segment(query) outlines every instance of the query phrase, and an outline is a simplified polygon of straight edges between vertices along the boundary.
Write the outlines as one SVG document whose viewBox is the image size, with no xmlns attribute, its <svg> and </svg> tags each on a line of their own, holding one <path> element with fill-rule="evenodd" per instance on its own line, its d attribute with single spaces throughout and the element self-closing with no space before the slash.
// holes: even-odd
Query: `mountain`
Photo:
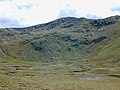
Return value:
<svg viewBox="0 0 120 90">
<path fill-rule="evenodd" d="M 50 23 L 41 24 L 29 27 L 21 28 L 1 28 L 0 31 L 0 90 L 119 90 L 120 88 L 120 16 L 113 16 L 103 19 L 94 20 L 94 19 L 79 18 L 71 17 L 62 18 L 49 22 Z"/>
<path fill-rule="evenodd" d="M 94 19 L 79 18 L 71 17 L 61 18 L 54 21 L 48 22 L 50 23 L 41 24 L 29 27 L 21 28 L 1 28 L 0 31 L 0 57 L 6 57 L 8 56 L 14 58 L 18 58 L 24 60 L 29 60 L 44 61 L 46 62 L 54 60 L 79 60 L 84 58 L 85 59 L 92 60 L 93 62 L 96 61 L 100 62 L 101 64 L 105 62 L 110 63 L 109 65 L 113 65 L 113 62 L 119 64 L 120 62 L 120 16 L 113 16 L 103 19 L 94 20 Z"/>
</svg>

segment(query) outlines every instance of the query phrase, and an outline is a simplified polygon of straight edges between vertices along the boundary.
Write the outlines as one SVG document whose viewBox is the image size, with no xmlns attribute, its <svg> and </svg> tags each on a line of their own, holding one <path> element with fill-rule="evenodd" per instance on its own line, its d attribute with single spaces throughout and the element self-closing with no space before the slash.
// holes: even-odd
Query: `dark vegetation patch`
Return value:
<svg viewBox="0 0 120 90">
<path fill-rule="evenodd" d="M 107 75 L 110 76 L 120 78 L 120 74 L 110 74 L 112 75 Z"/>
<path fill-rule="evenodd" d="M 70 24 L 62 26 L 65 28 L 69 28 L 75 25 L 72 24 Z"/>
<path fill-rule="evenodd" d="M 65 41 L 74 41 L 73 37 L 74 39 L 74 36 L 70 35 L 66 35 L 61 38 Z"/>
<path fill-rule="evenodd" d="M 91 23 L 93 26 L 99 28 L 105 26 L 115 24 L 119 19 L 120 21 L 120 16 L 116 16 L 114 17 L 107 17 L 109 18 L 95 20 L 92 22 Z"/>
<path fill-rule="evenodd" d="M 42 51 L 43 49 L 43 42 L 31 42 L 32 47 L 36 50 L 34 51 Z"/>
<path fill-rule="evenodd" d="M 101 36 L 103 37 L 100 37 L 91 41 L 91 43 L 94 42 L 94 43 L 98 43 L 102 41 L 108 37 L 105 36 Z"/>
</svg>

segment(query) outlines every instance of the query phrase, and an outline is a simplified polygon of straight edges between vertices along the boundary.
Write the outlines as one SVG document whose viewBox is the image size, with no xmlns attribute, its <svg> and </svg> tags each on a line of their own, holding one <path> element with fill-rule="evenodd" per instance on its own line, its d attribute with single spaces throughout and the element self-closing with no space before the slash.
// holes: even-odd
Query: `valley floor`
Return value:
<svg viewBox="0 0 120 90">
<path fill-rule="evenodd" d="M 0 57 L 0 90 L 120 90 L 120 78 L 118 74 L 118 77 L 113 77 L 106 74 L 94 74 L 83 70 L 73 62 L 57 62 L 47 63 L 28 61 L 30 62 L 24 61 L 26 62 L 21 61 L 9 60 L 1 59 Z"/>
</svg>

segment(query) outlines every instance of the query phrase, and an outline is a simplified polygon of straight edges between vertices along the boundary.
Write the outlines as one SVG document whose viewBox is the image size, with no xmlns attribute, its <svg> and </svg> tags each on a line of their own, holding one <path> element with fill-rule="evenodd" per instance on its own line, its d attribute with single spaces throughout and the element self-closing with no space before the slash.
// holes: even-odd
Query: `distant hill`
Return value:
<svg viewBox="0 0 120 90">
<path fill-rule="evenodd" d="M 47 61 L 58 60 L 76 60 L 85 58 L 90 60 L 97 61 L 97 60 L 102 62 L 101 63 L 107 62 L 111 65 L 114 63 L 120 63 L 120 16 L 114 16 L 103 19 L 99 19 L 97 20 L 82 18 L 77 18 L 73 17 L 61 18 L 54 21 L 48 22 L 50 23 L 41 24 L 29 27 L 23 28 L 10 28 L 0 29 L 0 57 L 8 56 L 25 60 Z"/>
</svg>

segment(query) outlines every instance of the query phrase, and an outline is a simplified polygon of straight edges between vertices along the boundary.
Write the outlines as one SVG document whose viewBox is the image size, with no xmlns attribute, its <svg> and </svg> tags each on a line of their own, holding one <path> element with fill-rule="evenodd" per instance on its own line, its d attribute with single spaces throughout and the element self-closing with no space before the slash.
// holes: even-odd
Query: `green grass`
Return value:
<svg viewBox="0 0 120 90">
<path fill-rule="evenodd" d="M 48 27 L 49 25 L 42 28 L 40 27 L 37 29 L 30 27 L 31 31 L 26 29 L 27 34 L 20 34 L 23 30 L 19 31 L 15 30 L 12 31 L 8 29 L 2 30 L 0 34 L 6 34 L 0 36 L 1 43 L 0 44 L 0 90 L 119 90 L 120 88 L 120 51 L 120 24 L 119 20 L 116 24 L 109 25 L 104 25 L 100 28 L 98 27 L 94 27 L 91 23 L 84 24 L 80 26 L 83 22 L 75 21 L 70 21 L 73 19 L 68 18 L 68 20 L 61 24 L 57 21 L 48 24 L 58 25 L 52 29 Z M 83 80 L 79 78 L 95 78 L 97 77 L 103 78 L 99 80 Z M 75 24 L 73 27 L 67 28 L 62 28 L 66 25 L 71 24 L 71 22 Z M 100 41 L 98 39 L 103 36 L 107 36 L 107 39 Z M 98 42 L 93 42 L 89 44 L 83 44 L 88 41 L 85 40 L 91 41 L 98 40 Z M 15 35 L 10 36 L 5 35 L 8 33 L 12 33 Z M 98 24 L 105 21 L 103 20 L 98 20 Z M 106 24 L 109 22 L 107 19 L 105 19 Z M 63 39 L 67 36 L 67 40 Z M 48 29 L 50 30 L 42 30 L 44 29 Z"/>
<path fill-rule="evenodd" d="M 85 68 L 81 67 L 80 64 L 81 61 L 79 60 L 75 62 L 73 61 L 65 60 L 57 62 L 46 63 L 42 62 L 28 61 L 18 60 L 8 57 L 1 57 L 0 60 L 0 89 L 3 90 L 42 90 L 119 90 L 120 86 L 119 87 L 120 78 L 109 76 L 107 74 L 103 73 L 94 73 L 95 71 L 94 69 L 89 71 L 85 71 Z M 104 79 L 102 80 L 81 80 L 79 79 L 83 77 L 101 77 Z M 12 72 L 10 69 L 5 69 L 8 67 L 16 67 L 14 66 L 19 66 L 16 70 Z M 31 67 L 26 67 L 26 66 L 30 66 Z"/>
<path fill-rule="evenodd" d="M 119 34 L 120 30 L 120 25 L 118 22 L 117 24 L 105 27 L 102 29 L 106 29 L 109 30 L 110 34 L 109 32 L 110 35 L 109 40 L 104 41 L 100 43 L 98 47 L 96 47 L 96 51 L 95 49 L 91 54 L 92 55 L 89 55 L 86 59 L 90 60 L 89 62 L 93 63 L 97 65 L 97 67 L 107 67 L 111 68 L 118 67 L 120 66 L 120 32 Z"/>
</svg>

